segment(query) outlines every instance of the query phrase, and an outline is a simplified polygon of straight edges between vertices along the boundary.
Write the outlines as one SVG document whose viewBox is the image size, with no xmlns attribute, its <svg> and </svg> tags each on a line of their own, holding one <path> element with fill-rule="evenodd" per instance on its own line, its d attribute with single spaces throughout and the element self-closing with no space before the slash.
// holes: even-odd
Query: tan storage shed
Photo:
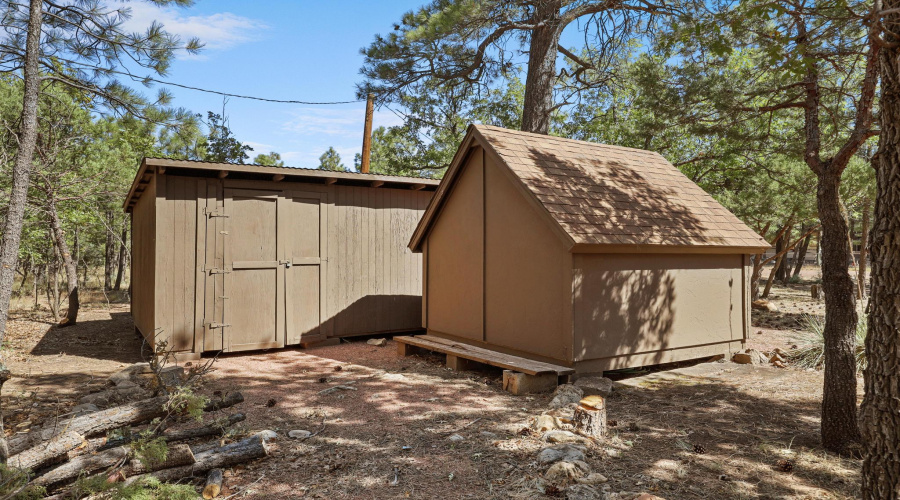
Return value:
<svg viewBox="0 0 900 500">
<path fill-rule="evenodd" d="M 575 368 L 581 374 L 731 353 L 743 347 L 750 326 L 749 257 L 770 245 L 657 153 L 521 132 L 474 124 L 468 131 L 446 175 L 414 233 L 409 246 L 424 255 L 423 324 L 429 334 L 502 352 Z"/>
<path fill-rule="evenodd" d="M 124 206 L 132 215 L 132 312 L 136 328 L 151 342 L 164 337 L 181 358 L 193 358 L 206 351 L 237 351 L 313 343 L 337 337 L 421 329 L 421 258 L 405 246 L 439 182 L 425 179 L 267 166 L 223 164 L 148 158 L 142 162 Z"/>
</svg>

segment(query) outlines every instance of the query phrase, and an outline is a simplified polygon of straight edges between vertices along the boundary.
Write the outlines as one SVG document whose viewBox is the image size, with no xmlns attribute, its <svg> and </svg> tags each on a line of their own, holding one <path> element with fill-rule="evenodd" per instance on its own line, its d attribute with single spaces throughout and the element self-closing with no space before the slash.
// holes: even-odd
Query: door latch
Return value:
<svg viewBox="0 0 900 500">
<path fill-rule="evenodd" d="M 292 261 L 288 260 L 282 260 L 284 261 L 279 261 L 279 265 L 280 264 L 284 265 L 286 269 L 291 267 L 292 265 Z"/>
<path fill-rule="evenodd" d="M 214 323 L 210 323 L 207 325 L 209 329 L 216 329 L 228 327 L 232 326 L 230 324 L 216 323 L 212 322 Z"/>
</svg>

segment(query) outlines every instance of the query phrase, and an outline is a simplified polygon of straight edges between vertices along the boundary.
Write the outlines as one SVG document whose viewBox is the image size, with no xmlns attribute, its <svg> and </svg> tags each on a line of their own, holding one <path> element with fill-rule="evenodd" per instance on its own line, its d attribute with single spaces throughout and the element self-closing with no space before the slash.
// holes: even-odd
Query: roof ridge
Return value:
<svg viewBox="0 0 900 500">
<path fill-rule="evenodd" d="M 486 124 L 472 124 L 479 129 L 489 129 L 512 135 L 520 135 L 537 137 L 546 140 L 553 140 L 598 148 L 607 148 L 642 153 L 654 156 L 663 156 L 655 151 L 618 145 L 576 139 L 564 137 L 517 130 Z"/>
</svg>

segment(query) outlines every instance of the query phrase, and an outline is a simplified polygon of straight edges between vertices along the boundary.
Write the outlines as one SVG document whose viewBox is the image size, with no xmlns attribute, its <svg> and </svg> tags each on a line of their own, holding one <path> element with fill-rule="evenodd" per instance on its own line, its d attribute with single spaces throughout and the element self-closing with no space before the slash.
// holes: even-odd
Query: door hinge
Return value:
<svg viewBox="0 0 900 500">
<path fill-rule="evenodd" d="M 222 274 L 229 274 L 232 272 L 229 270 L 216 268 L 212 268 L 207 270 L 209 274 L 209 275 Z"/>
<path fill-rule="evenodd" d="M 223 217 L 228 218 L 229 216 L 222 211 L 220 210 L 209 210 L 208 208 L 204 207 L 203 211 L 207 216 L 208 218 L 219 217 Z"/>
<path fill-rule="evenodd" d="M 228 327 L 232 326 L 229 324 L 227 324 L 211 322 L 206 326 L 210 329 L 216 329 Z"/>
</svg>

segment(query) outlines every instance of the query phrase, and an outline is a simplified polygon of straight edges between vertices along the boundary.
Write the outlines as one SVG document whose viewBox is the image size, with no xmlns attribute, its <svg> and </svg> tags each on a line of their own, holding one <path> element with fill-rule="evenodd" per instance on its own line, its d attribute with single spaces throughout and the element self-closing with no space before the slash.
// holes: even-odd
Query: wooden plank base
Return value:
<svg viewBox="0 0 900 500">
<path fill-rule="evenodd" d="M 475 363 L 467 359 L 451 354 L 446 354 L 446 367 L 458 371 L 464 371 L 473 369 Z"/>
<path fill-rule="evenodd" d="M 547 392 L 556 388 L 558 384 L 559 377 L 555 374 L 530 375 L 510 370 L 503 370 L 502 386 L 504 390 L 512 394 L 517 395 L 532 393 Z"/>
<path fill-rule="evenodd" d="M 557 377 L 570 375 L 575 373 L 574 369 L 567 367 L 533 360 L 517 356 L 510 355 L 471 345 L 453 341 L 429 335 L 408 336 L 396 337 L 393 339 L 400 345 L 409 347 L 398 347 L 398 353 L 403 356 L 408 355 L 410 347 L 416 347 L 448 355 L 448 365 L 459 362 L 450 360 L 451 356 L 489 365 L 530 375 L 552 374 L 555 382 Z"/>
</svg>

